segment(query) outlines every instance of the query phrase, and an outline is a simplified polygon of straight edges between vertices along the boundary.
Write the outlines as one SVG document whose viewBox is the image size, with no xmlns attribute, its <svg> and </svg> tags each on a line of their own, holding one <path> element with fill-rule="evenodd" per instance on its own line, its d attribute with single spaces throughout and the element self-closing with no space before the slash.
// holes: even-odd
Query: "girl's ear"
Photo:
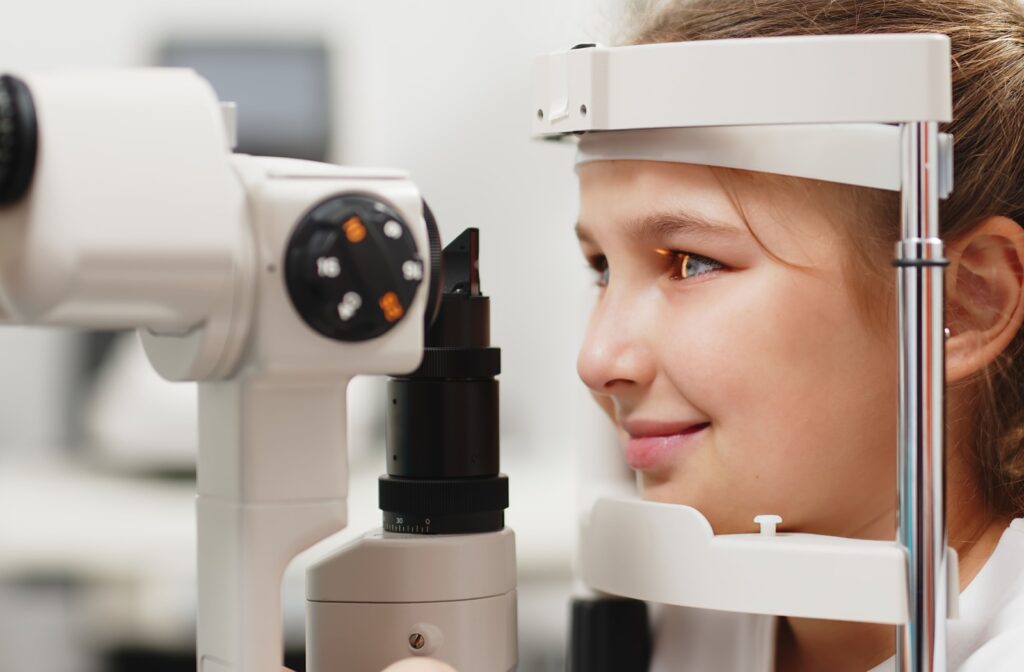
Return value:
<svg viewBox="0 0 1024 672">
<path fill-rule="evenodd" d="M 946 343 L 946 382 L 961 381 L 982 370 L 996 359 L 1011 343 L 1024 321 L 1024 230 L 1013 220 L 1000 216 L 993 216 L 986 219 L 961 238 L 947 247 L 947 258 L 951 261 L 946 274 L 947 326 L 951 334 Z"/>
</svg>

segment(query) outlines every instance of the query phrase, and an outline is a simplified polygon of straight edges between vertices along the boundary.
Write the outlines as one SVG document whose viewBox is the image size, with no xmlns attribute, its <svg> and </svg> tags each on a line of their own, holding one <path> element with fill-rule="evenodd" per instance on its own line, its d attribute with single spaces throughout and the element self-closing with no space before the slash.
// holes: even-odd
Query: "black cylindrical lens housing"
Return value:
<svg viewBox="0 0 1024 672">
<path fill-rule="evenodd" d="M 387 429 L 387 475 L 380 480 L 379 496 L 386 531 L 420 534 L 462 534 L 498 531 L 504 527 L 504 510 L 508 505 L 508 479 L 500 473 L 499 398 L 500 349 L 490 346 L 489 319 L 489 298 L 481 295 L 477 270 L 478 232 L 470 228 L 444 250 L 444 289 L 437 317 L 428 330 L 422 365 L 410 375 L 392 377 L 388 382 Z"/>
<path fill-rule="evenodd" d="M 498 383 L 494 378 L 481 380 L 395 379 L 388 382 L 389 404 L 387 418 L 387 431 L 389 451 L 388 472 L 390 476 L 425 479 L 470 478 L 493 476 L 499 472 Z"/>
</svg>

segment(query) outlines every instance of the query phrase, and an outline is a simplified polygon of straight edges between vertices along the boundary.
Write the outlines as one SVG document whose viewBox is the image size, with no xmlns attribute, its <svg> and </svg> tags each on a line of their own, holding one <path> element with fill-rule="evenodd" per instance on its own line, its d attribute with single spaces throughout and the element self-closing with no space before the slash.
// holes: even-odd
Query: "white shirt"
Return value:
<svg viewBox="0 0 1024 672">
<path fill-rule="evenodd" d="M 963 672 L 1019 672 L 1024 670 L 1024 519 L 1018 518 L 1008 526 L 990 558 L 959 597 L 959 618 L 948 620 L 947 638 L 948 669 Z M 776 618 L 772 616 L 741 614 L 661 605 L 653 607 L 654 637 L 655 644 L 651 672 L 774 672 Z M 891 672 L 895 670 L 895 661 L 890 659 L 868 672 Z"/>
</svg>

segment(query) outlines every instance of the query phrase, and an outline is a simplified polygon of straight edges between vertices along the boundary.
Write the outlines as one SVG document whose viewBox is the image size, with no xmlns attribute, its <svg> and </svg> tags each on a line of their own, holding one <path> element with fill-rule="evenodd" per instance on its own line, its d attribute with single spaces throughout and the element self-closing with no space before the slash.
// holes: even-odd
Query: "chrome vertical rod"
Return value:
<svg viewBox="0 0 1024 672">
<path fill-rule="evenodd" d="M 945 672 L 946 664 L 947 571 L 945 513 L 944 392 L 944 362 L 945 342 L 943 330 L 945 248 L 939 234 L 938 125 L 932 122 L 902 124 L 902 238 L 896 250 L 899 302 L 899 395 L 898 484 L 899 507 L 898 538 L 906 550 L 908 562 L 908 624 L 897 629 L 897 664 L 903 672 Z"/>
</svg>

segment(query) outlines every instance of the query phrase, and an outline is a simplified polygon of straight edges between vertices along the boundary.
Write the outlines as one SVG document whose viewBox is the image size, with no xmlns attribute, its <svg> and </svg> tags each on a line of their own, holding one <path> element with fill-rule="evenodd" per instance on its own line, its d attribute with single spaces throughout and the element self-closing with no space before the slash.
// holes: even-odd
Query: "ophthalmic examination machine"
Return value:
<svg viewBox="0 0 1024 672">
<path fill-rule="evenodd" d="M 8 75 L 0 79 L 0 323 L 137 330 L 155 370 L 170 380 L 199 382 L 197 667 L 203 672 L 280 672 L 283 649 L 280 594 L 283 571 L 297 553 L 344 527 L 348 486 L 345 407 L 347 382 L 357 374 L 388 374 L 388 475 L 379 482 L 384 524 L 308 570 L 307 670 L 380 670 L 399 659 L 419 655 L 439 658 L 464 670 L 508 670 L 516 668 L 515 535 L 503 525 L 509 485 L 498 464 L 498 350 L 489 343 L 489 300 L 480 292 L 477 230 L 469 229 L 442 251 L 436 225 L 415 184 L 401 171 L 354 169 L 313 162 L 232 154 L 235 108 L 219 103 L 210 85 L 190 70 L 149 69 Z"/>
<path fill-rule="evenodd" d="M 404 174 L 231 154 L 222 109 L 205 83 L 187 70 L 7 77 L 0 92 L 0 322 L 138 329 L 154 368 L 172 380 L 200 380 L 198 665 L 201 671 L 278 672 L 281 648 L 279 589 L 283 567 L 296 553 L 345 524 L 344 382 L 357 373 L 409 374 L 393 379 L 388 396 L 396 408 L 473 400 L 486 421 L 498 363 L 486 330 L 486 305 L 479 296 L 471 233 L 455 242 L 442 264 L 421 196 Z M 937 128 L 951 117 L 950 54 L 948 38 L 931 34 L 750 39 L 607 48 L 589 44 L 538 59 L 531 114 L 534 137 L 578 140 L 577 161 L 628 159 L 672 161 L 746 169 L 902 192 L 903 237 L 895 254 L 900 296 L 899 540 L 863 541 L 804 534 L 775 534 L 773 512 L 760 512 L 761 534 L 716 535 L 698 510 L 623 496 L 613 468 L 592 455 L 579 477 L 588 494 L 580 516 L 580 579 L 599 594 L 705 609 L 888 623 L 898 626 L 900 669 L 945 670 L 945 618 L 957 612 L 957 556 L 946 546 L 943 493 L 943 246 L 938 234 L 937 203 L 952 191 L 952 140 Z M 308 647 L 312 669 L 375 670 L 411 652 L 433 655 L 467 672 L 515 668 L 515 571 L 513 538 L 498 516 L 507 503 L 496 463 L 496 423 L 435 435 L 443 442 L 494 445 L 493 461 L 456 460 L 454 487 L 438 476 L 452 462 L 389 449 L 389 479 L 422 480 L 401 491 L 382 480 L 385 525 L 310 569 Z M 573 670 L 610 669 L 608 644 L 584 632 L 571 652 Z M 602 631 L 602 599 L 574 605 L 578 623 Z M 390 432 L 411 449 L 416 425 L 389 415 Z M 425 566 L 439 576 L 432 588 L 416 578 Z M 444 524 L 436 529 L 432 506 L 449 506 Z M 440 282 L 438 269 L 447 263 L 458 280 Z M 425 333 L 436 305 L 451 308 Z"/>
</svg>

